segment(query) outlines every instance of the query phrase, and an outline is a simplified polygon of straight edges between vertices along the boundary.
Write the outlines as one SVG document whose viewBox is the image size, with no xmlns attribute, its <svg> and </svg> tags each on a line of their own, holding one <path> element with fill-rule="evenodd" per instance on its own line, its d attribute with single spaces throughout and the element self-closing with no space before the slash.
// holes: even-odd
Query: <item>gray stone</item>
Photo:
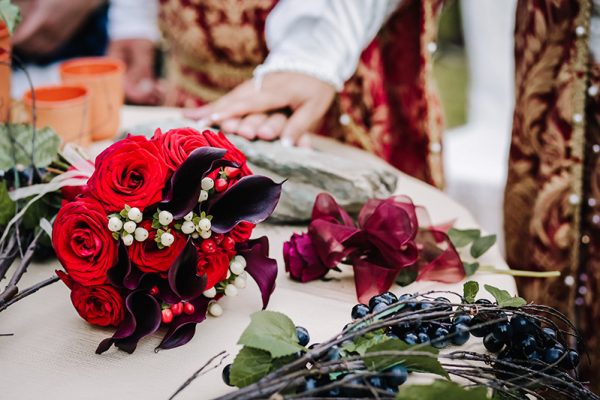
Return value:
<svg viewBox="0 0 600 400">
<path fill-rule="evenodd" d="M 351 213 L 356 213 L 368 199 L 389 197 L 396 189 L 398 174 L 396 170 L 376 157 L 359 150 L 325 138 L 312 138 L 313 149 L 281 146 L 279 141 L 268 142 L 262 141 L 249 141 L 239 136 L 229 135 L 228 138 L 247 156 L 250 167 L 255 173 L 268 176 L 277 181 L 287 180 L 283 186 L 283 195 L 271 219 L 277 222 L 303 222 L 309 220 L 315 197 L 322 192 L 330 192 L 342 206 Z M 147 126 L 139 126 L 128 129 L 127 132 L 151 135 L 158 125 L 164 131 L 175 127 L 194 126 L 189 120 L 167 120 Z"/>
</svg>

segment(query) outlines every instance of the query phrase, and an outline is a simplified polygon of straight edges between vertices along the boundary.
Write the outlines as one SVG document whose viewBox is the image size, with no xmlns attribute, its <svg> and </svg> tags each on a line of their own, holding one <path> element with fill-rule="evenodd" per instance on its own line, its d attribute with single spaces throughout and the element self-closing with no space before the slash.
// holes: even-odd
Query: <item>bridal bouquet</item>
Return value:
<svg viewBox="0 0 600 400">
<path fill-rule="evenodd" d="M 228 141 L 223 134 L 186 128 L 171 130 L 163 134 L 159 129 L 151 139 L 131 135 L 107 148 L 96 160 L 94 170 L 85 186 L 63 188 L 64 202 L 54 222 L 52 240 L 57 256 L 65 271 L 56 271 L 60 278 L 71 289 L 71 300 L 79 315 L 93 325 L 117 327 L 114 335 L 101 342 L 96 351 L 101 354 L 113 345 L 131 354 L 140 339 L 155 332 L 162 326 L 166 327 L 166 333 L 158 348 L 167 349 L 185 344 L 194 336 L 196 324 L 205 320 L 207 313 L 218 317 L 223 311 L 217 301 L 223 296 L 235 296 L 240 288 L 245 287 L 247 274 L 255 279 L 260 289 L 264 308 L 274 288 L 277 271 L 276 262 L 268 257 L 268 241 L 266 237 L 250 240 L 254 227 L 272 213 L 280 197 L 281 185 L 264 176 L 252 175 L 246 164 L 245 156 Z"/>
</svg>

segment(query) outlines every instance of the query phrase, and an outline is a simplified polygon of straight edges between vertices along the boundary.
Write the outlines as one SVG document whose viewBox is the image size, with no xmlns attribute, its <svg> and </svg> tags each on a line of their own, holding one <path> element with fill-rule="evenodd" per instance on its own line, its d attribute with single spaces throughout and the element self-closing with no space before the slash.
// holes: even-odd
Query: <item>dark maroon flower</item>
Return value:
<svg viewBox="0 0 600 400">
<path fill-rule="evenodd" d="M 329 269 L 320 259 L 313 244 L 311 237 L 307 234 L 293 234 L 289 241 L 284 243 L 283 251 L 286 270 L 290 275 L 294 279 L 301 282 L 306 282 L 318 279 L 326 275 Z"/>
</svg>

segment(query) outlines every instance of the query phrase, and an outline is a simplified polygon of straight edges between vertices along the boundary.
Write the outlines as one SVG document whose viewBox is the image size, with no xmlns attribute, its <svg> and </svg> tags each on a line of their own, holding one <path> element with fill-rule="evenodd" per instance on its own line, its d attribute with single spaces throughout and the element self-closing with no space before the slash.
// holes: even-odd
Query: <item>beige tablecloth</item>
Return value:
<svg viewBox="0 0 600 400">
<path fill-rule="evenodd" d="M 249 315 L 261 308 L 259 292 L 252 280 L 249 284 L 236 298 L 226 298 L 221 301 L 226 313 L 220 318 L 210 317 L 198 326 L 197 333 L 190 343 L 180 348 L 155 353 L 154 349 L 162 337 L 157 334 L 141 340 L 135 353 L 130 355 L 113 348 L 103 355 L 93 353 L 99 342 L 112 334 L 112 330 L 93 327 L 78 317 L 70 302 L 67 288 L 61 282 L 52 285 L 16 304 L 0 314 L 0 333 L 13 333 L 14 336 L 0 337 L 0 398 L 7 399 L 166 399 L 197 369 L 212 356 L 223 350 L 230 352 L 229 363 L 237 352 L 236 340 L 249 322 Z M 341 329 L 350 319 L 350 310 L 356 299 L 352 276 L 342 273 L 339 280 L 301 284 L 289 280 L 284 272 L 282 258 L 282 243 L 295 231 L 301 231 L 305 227 L 273 226 L 264 224 L 256 230 L 256 235 L 268 234 L 271 242 L 271 256 L 278 260 L 280 267 L 276 290 L 272 297 L 269 309 L 284 312 L 297 324 L 308 328 L 314 341 L 326 340 Z M 477 227 L 469 212 L 441 192 L 408 176 L 401 175 L 398 193 L 407 194 L 418 204 L 424 205 L 429 211 L 435 224 L 455 219 L 458 227 Z M 221 368 L 196 379 L 178 398 L 183 399 L 207 399 L 231 390 L 221 382 Z M 123 126 L 180 116 L 179 111 L 167 109 L 150 109 L 126 107 L 123 113 Z M 22 281 L 23 287 L 49 277 L 59 265 L 55 259 L 45 263 L 32 265 Z M 474 277 L 482 284 L 487 282 L 516 294 L 515 281 L 509 276 L 478 274 Z M 369 155 L 326 140 L 317 140 L 315 147 L 360 159 Z M 434 288 L 462 291 L 462 284 L 444 285 L 429 283 L 416 283 L 406 288 L 394 287 L 393 291 L 398 294 L 407 292 L 424 291 Z M 507 269 L 496 247 L 485 255 L 484 263 Z"/>
</svg>

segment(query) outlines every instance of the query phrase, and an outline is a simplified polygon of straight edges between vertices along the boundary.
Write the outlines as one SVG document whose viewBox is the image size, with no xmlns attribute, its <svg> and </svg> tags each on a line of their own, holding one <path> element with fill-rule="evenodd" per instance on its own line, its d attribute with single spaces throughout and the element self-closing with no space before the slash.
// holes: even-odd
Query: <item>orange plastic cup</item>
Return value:
<svg viewBox="0 0 600 400">
<path fill-rule="evenodd" d="M 9 30 L 4 22 L 0 21 L 0 123 L 4 123 L 9 122 L 10 117 L 11 97 L 10 99 L 11 85 L 11 40 Z"/>
<path fill-rule="evenodd" d="M 55 130 L 64 142 L 74 142 L 86 147 L 91 142 L 90 127 L 89 97 L 88 88 L 81 86 L 54 85 L 33 88 L 35 92 L 29 91 L 24 94 L 23 101 L 31 122 L 33 124 L 33 104 L 35 99 L 36 128 L 49 127 Z"/>
<path fill-rule="evenodd" d="M 121 61 L 105 57 L 77 58 L 63 63 L 60 67 L 60 72 L 63 83 L 71 85 L 81 85 L 88 88 L 90 95 L 90 125 L 92 140 L 101 140 L 113 138 L 118 133 L 120 124 L 120 110 L 124 101 L 124 89 L 123 84 L 125 67 Z"/>
</svg>

